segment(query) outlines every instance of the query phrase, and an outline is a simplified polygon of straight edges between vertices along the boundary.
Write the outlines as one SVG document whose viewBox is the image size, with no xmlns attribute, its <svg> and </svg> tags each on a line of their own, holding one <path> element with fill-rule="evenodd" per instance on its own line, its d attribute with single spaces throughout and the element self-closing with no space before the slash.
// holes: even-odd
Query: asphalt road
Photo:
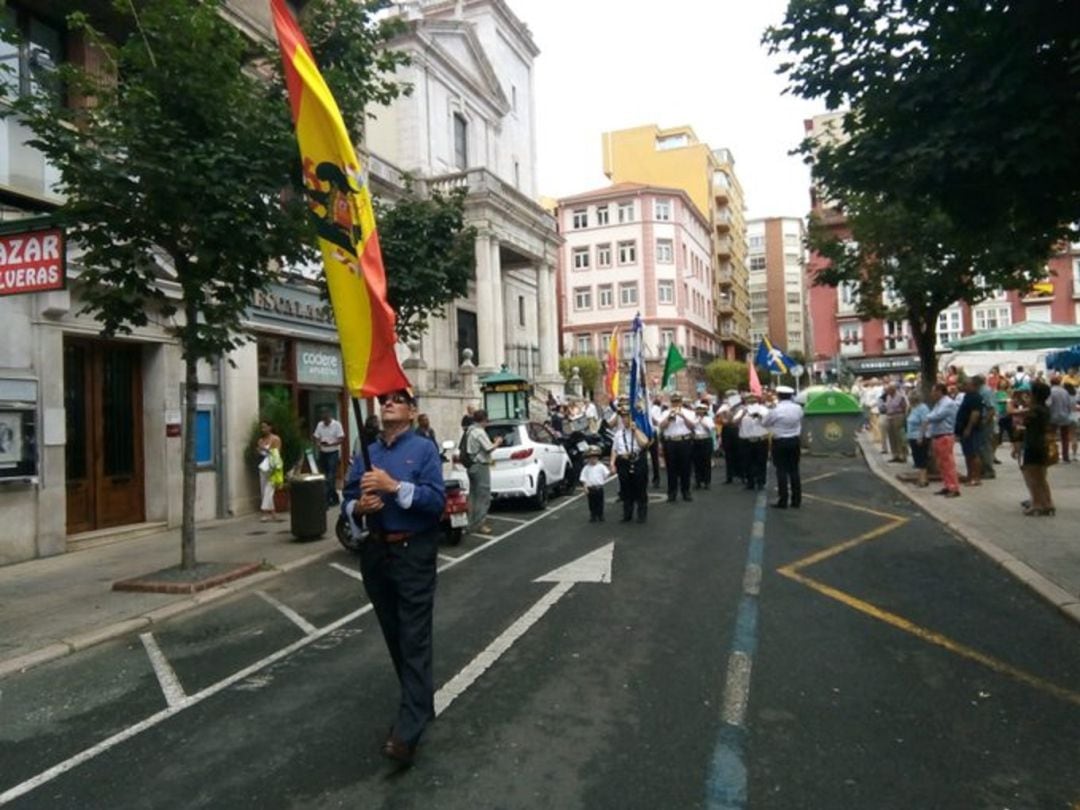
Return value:
<svg viewBox="0 0 1080 810">
<path fill-rule="evenodd" d="M 536 578 L 612 546 L 611 581 L 574 583 L 452 702 L 428 731 L 416 767 L 400 772 L 377 755 L 398 698 L 391 665 L 347 553 L 280 577 L 264 588 L 177 618 L 145 640 L 133 635 L 0 681 L 0 802 L 19 808 L 560 808 L 1058 808 L 1072 810 L 1080 800 L 1080 630 L 873 477 L 856 461 L 805 461 L 806 495 L 802 511 L 763 510 L 756 494 L 718 485 L 688 504 L 653 503 L 648 525 L 617 523 L 617 504 L 608 503 L 608 523 L 589 525 L 584 500 L 557 498 L 544 514 L 506 506 L 496 514 L 496 542 L 473 538 L 443 552 L 436 613 L 436 681 L 447 683 L 557 587 Z M 146 647 L 158 649 L 176 676 L 163 690 Z M 746 572 L 755 533 L 763 554 L 760 580 Z M 742 699 L 749 709 L 734 725 L 732 707 Z"/>
</svg>

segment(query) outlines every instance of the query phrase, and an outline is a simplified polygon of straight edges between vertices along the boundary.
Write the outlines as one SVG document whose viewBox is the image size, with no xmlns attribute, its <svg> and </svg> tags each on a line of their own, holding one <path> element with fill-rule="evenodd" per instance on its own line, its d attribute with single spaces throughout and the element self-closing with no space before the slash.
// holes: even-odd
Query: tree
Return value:
<svg viewBox="0 0 1080 810">
<path fill-rule="evenodd" d="M 458 190 L 445 197 L 437 193 L 428 198 L 417 197 L 410 189 L 404 198 L 391 202 L 377 202 L 380 243 L 388 280 L 388 299 L 398 316 L 397 331 L 402 340 L 417 339 L 426 332 L 432 316 L 441 317 L 443 308 L 447 302 L 467 295 L 469 279 L 473 276 L 475 264 L 475 229 L 464 225 L 465 190 Z"/>
<path fill-rule="evenodd" d="M 829 262 L 816 274 L 815 283 L 836 286 L 845 282 L 854 285 L 858 294 L 856 312 L 864 319 L 878 318 L 907 319 L 920 360 L 923 383 L 929 389 L 937 375 L 936 333 L 939 314 L 958 300 L 976 304 L 998 289 L 1026 289 L 1042 275 L 1045 249 L 1032 251 L 1030 246 L 997 241 L 980 243 L 961 229 L 943 212 L 928 204 L 914 211 L 896 202 L 888 203 L 873 195 L 852 196 L 846 224 L 852 237 L 845 240 L 815 217 L 810 221 L 810 246 Z"/>
<path fill-rule="evenodd" d="M 721 359 L 715 359 L 705 367 L 705 375 L 711 389 L 721 394 L 729 390 L 746 390 L 749 384 L 748 367 L 746 363 Z"/>
<path fill-rule="evenodd" d="M 153 319 L 167 321 L 179 315 L 172 328 L 185 362 L 185 413 L 181 568 L 195 567 L 195 426 L 199 362 L 218 358 L 248 341 L 240 321 L 254 294 L 274 280 L 268 268 L 273 260 L 309 257 L 313 241 L 302 194 L 281 194 L 291 185 L 299 187 L 299 161 L 283 84 L 267 81 L 265 66 L 278 64 L 277 51 L 246 38 L 222 16 L 222 1 L 153 0 L 137 5 L 117 2 L 110 30 L 121 32 L 108 41 L 82 13 L 69 16 L 69 25 L 102 51 L 107 72 L 94 72 L 69 64 L 58 67 L 49 91 L 18 98 L 11 107 L 35 134 L 31 142 L 60 173 L 58 190 L 65 200 L 54 216 L 84 252 L 79 285 L 85 311 L 95 314 L 105 335 L 127 334 Z M 344 0 L 329 0 L 339 24 L 317 43 L 326 46 L 361 29 L 368 33 L 346 53 L 374 47 L 384 29 L 372 20 L 373 11 L 386 3 L 347 4 Z M 397 90 L 379 76 L 387 61 L 374 58 L 350 76 L 356 82 L 339 101 L 344 109 L 364 109 L 368 102 L 391 99 Z M 77 103 L 59 106 L 54 101 L 64 88 Z M 169 268 L 163 271 L 154 257 L 164 257 Z"/>
<path fill-rule="evenodd" d="M 1080 19 L 1073 0 L 1025 0 L 1021 2 L 987 2 L 983 0 L 792 0 L 782 24 L 766 31 L 764 39 L 773 52 L 786 55 L 778 71 L 788 76 L 791 92 L 808 99 L 823 99 L 829 110 L 850 110 L 844 117 L 845 141 L 829 145 L 802 144 L 802 152 L 815 161 L 815 173 L 829 194 L 846 205 L 849 190 L 877 192 L 886 204 L 899 203 L 914 211 L 927 200 L 959 230 L 1049 247 L 1066 236 L 1080 216 L 1080 109 L 1076 88 L 1080 67 Z"/>
</svg>

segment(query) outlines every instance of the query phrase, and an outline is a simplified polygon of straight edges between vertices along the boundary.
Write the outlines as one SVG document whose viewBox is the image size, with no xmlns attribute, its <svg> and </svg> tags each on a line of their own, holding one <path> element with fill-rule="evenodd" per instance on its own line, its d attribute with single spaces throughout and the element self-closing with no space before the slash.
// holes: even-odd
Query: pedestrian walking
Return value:
<svg viewBox="0 0 1080 810">
<path fill-rule="evenodd" d="M 801 507 L 801 483 L 800 468 L 801 447 L 800 442 L 803 413 L 802 407 L 793 401 L 795 390 L 787 386 L 778 386 L 775 391 L 779 401 L 763 418 L 762 425 L 772 432 L 772 458 L 777 477 L 778 491 L 778 500 L 772 506 L 784 509 L 790 507 L 797 509 Z"/>
<path fill-rule="evenodd" d="M 931 390 L 930 398 L 932 407 L 926 418 L 928 434 L 931 438 L 931 444 L 938 470 L 942 478 L 943 488 L 936 493 L 948 497 L 958 497 L 960 493 L 953 450 L 955 442 L 955 433 L 958 405 L 954 399 L 948 395 L 948 386 L 944 383 L 936 383 Z"/>
<path fill-rule="evenodd" d="M 1024 438 L 1021 446 L 1014 445 L 1014 456 L 1020 454 L 1021 471 L 1030 496 L 1022 505 L 1026 516 L 1054 516 L 1055 509 L 1048 480 L 1048 467 L 1056 462 L 1058 455 L 1056 445 L 1058 438 L 1051 419 L 1051 411 L 1047 404 L 1052 395 L 1052 388 L 1045 383 L 1037 380 L 1031 384 L 1031 404 L 1024 416 Z"/>
<path fill-rule="evenodd" d="M 760 402 L 760 397 L 753 393 L 747 393 L 744 398 L 746 404 L 736 416 L 739 433 L 739 442 L 742 454 L 741 465 L 744 476 L 745 488 L 749 490 L 759 490 L 764 489 L 766 478 L 768 452 L 767 431 L 762 422 L 768 411 Z"/>
<path fill-rule="evenodd" d="M 620 404 L 619 414 L 621 418 L 619 428 L 614 432 L 610 465 L 611 471 L 618 475 L 623 496 L 622 500 L 623 522 L 628 522 L 632 519 L 636 508 L 638 523 L 646 522 L 648 507 L 648 464 L 646 458 L 646 451 L 650 444 L 650 440 L 631 419 L 628 406 Z"/>
<path fill-rule="evenodd" d="M 345 434 L 341 423 L 334 418 L 329 408 L 322 408 L 320 421 L 316 425 L 312 437 L 319 452 L 319 465 L 325 475 L 326 506 L 336 506 L 340 501 L 337 491 L 337 478 L 340 465 L 340 451 L 345 439 Z"/>
<path fill-rule="evenodd" d="M 676 392 L 670 396 L 670 407 L 665 414 L 661 427 L 664 443 L 665 461 L 667 465 L 668 493 L 667 502 L 675 502 L 680 491 L 684 501 L 692 501 L 690 490 L 691 444 L 694 424 L 696 420 L 694 412 L 684 407 L 681 394 Z"/>
<path fill-rule="evenodd" d="M 707 403 L 699 402 L 694 405 L 694 410 L 696 419 L 693 425 L 693 434 L 691 450 L 694 485 L 694 489 L 709 489 L 711 481 L 713 442 L 711 426 L 712 420 L 709 415 L 709 407 Z"/>
<path fill-rule="evenodd" d="M 604 522 L 604 485 L 608 478 L 608 469 L 599 463 L 601 451 L 598 447 L 590 447 L 585 453 L 586 463 L 582 468 L 579 481 L 582 485 L 587 497 L 590 518 L 590 522 Z"/>
<path fill-rule="evenodd" d="M 488 416 L 485 410 L 477 409 L 472 412 L 472 422 L 463 439 L 465 457 L 470 484 L 469 496 L 470 510 L 469 532 L 481 534 L 491 534 L 491 527 L 486 523 L 491 501 L 491 482 L 492 452 L 503 443 L 503 437 L 499 436 L 492 440 L 487 433 Z"/>
<path fill-rule="evenodd" d="M 432 624 L 441 516 L 445 502 L 441 460 L 434 444 L 410 430 L 416 411 L 416 400 L 409 390 L 401 390 L 378 397 L 382 415 L 383 431 L 369 449 L 371 468 L 367 470 L 362 453 L 355 457 L 344 488 L 343 512 L 357 537 L 364 522 L 368 532 L 361 546 L 360 565 L 365 588 L 377 618 L 397 676 L 401 692 L 397 715 L 380 753 L 404 765 L 411 765 L 426 725 L 434 718 L 434 683 L 432 667 Z"/>
<path fill-rule="evenodd" d="M 275 508 L 275 492 L 284 484 L 284 466 L 281 451 L 283 442 L 275 432 L 272 423 L 267 420 L 262 420 L 259 425 L 260 435 L 256 443 L 256 451 L 260 460 L 258 466 L 260 493 L 260 522 L 280 521 Z"/>
<path fill-rule="evenodd" d="M 429 416 L 425 413 L 420 413 L 417 418 L 415 432 L 422 437 L 432 442 L 437 450 L 441 450 L 435 432 L 431 426 Z"/>
</svg>

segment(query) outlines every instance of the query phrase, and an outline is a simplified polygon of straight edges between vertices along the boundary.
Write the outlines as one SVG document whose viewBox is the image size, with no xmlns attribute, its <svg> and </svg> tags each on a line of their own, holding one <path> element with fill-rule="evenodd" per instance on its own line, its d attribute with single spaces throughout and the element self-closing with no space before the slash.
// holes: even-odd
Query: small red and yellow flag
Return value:
<svg viewBox="0 0 1080 810">
<path fill-rule="evenodd" d="M 396 315 L 387 300 L 387 285 L 369 187 L 339 109 L 315 63 L 309 45 L 283 0 L 270 0 L 303 166 L 303 181 L 310 212 L 316 223 L 326 278 L 343 357 L 346 386 L 353 397 L 367 397 L 411 387 L 395 353 Z"/>
<path fill-rule="evenodd" d="M 613 331 L 610 339 L 606 361 L 605 386 L 605 390 L 609 397 L 614 398 L 618 398 L 620 382 L 619 367 L 618 342 L 618 332 Z"/>
</svg>

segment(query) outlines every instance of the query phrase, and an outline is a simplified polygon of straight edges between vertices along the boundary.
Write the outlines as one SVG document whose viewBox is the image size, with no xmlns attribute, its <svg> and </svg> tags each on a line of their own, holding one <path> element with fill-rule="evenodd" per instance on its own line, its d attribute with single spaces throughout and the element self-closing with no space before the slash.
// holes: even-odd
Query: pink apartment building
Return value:
<svg viewBox="0 0 1080 810">
<path fill-rule="evenodd" d="M 679 384 L 689 393 L 695 381 L 703 379 L 702 368 L 718 354 L 720 342 L 714 330 L 713 277 L 709 226 L 684 191 L 636 183 L 623 183 L 559 200 L 556 215 L 558 228 L 565 241 L 559 251 L 558 276 L 561 354 L 605 357 L 612 332 L 619 331 L 622 357 L 629 357 L 631 324 L 639 312 L 644 322 L 644 351 L 651 375 L 658 378 L 669 344 L 675 343 L 686 360 L 690 374 L 682 374 Z"/>
</svg>

